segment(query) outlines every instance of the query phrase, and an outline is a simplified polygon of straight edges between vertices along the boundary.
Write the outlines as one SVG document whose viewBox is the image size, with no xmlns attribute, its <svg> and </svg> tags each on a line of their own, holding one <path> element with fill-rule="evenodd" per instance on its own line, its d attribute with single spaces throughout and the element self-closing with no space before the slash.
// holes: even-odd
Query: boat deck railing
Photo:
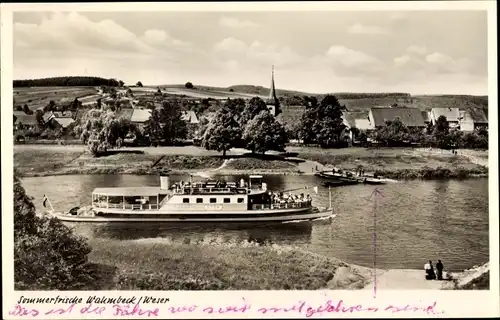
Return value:
<svg viewBox="0 0 500 320">
<path fill-rule="evenodd" d="M 115 204 L 102 202 L 95 202 L 92 206 L 99 208 L 119 209 L 126 210 L 158 210 L 158 207 L 159 208 L 157 204 Z"/>
<path fill-rule="evenodd" d="M 211 187 L 183 187 L 185 188 L 174 189 L 174 194 L 182 195 L 197 194 L 221 194 L 219 193 L 228 194 L 244 194 L 248 193 L 248 189 L 247 188 L 225 187 L 227 188 Z"/>
<path fill-rule="evenodd" d="M 305 202 L 284 203 L 261 204 L 254 204 L 252 207 L 253 210 L 270 210 L 291 209 L 296 209 L 312 207 L 312 202 L 310 201 L 303 201 Z"/>
</svg>

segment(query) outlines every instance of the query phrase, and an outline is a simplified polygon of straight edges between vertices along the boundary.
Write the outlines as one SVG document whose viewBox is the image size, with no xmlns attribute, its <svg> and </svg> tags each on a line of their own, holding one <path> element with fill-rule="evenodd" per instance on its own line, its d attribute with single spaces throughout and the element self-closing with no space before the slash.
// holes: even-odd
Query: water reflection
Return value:
<svg viewBox="0 0 500 320">
<path fill-rule="evenodd" d="M 171 241 L 179 243 L 190 243 L 209 242 L 214 239 L 227 243 L 230 242 L 241 242 L 246 241 L 262 245 L 283 244 L 289 245 L 294 244 L 306 244 L 311 241 L 312 223 L 308 222 L 299 222 L 301 223 L 273 224 L 260 224 L 236 223 L 217 225 L 207 223 L 199 224 L 190 223 L 168 224 L 148 223 L 132 224 L 97 224 L 91 223 L 80 225 L 77 223 L 66 223 L 78 234 L 88 238 L 107 238 L 123 240 L 133 240 L 147 238 L 169 238 Z"/>
</svg>

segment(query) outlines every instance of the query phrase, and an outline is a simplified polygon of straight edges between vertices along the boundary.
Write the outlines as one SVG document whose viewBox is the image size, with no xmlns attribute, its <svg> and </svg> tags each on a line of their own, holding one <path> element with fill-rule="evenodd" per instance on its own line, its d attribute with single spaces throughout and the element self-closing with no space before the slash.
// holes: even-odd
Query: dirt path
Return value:
<svg viewBox="0 0 500 320">
<path fill-rule="evenodd" d="M 483 166 L 488 167 L 488 160 L 487 153 L 479 151 L 462 149 L 457 150 L 457 155 L 465 157 L 472 163 Z M 425 154 L 442 155 L 451 156 L 453 151 L 449 150 L 431 148 L 419 148 L 413 150 L 414 153 Z M 483 155 L 483 157 L 477 156 L 479 155 Z"/>
<path fill-rule="evenodd" d="M 322 164 L 316 161 L 312 161 L 298 158 L 286 158 L 285 161 L 287 160 L 294 161 L 301 161 L 297 163 L 297 169 L 305 175 L 314 175 L 317 171 L 321 171 L 326 170 L 326 167 Z"/>
<path fill-rule="evenodd" d="M 403 289 L 412 290 L 438 290 L 443 289 L 451 284 L 453 282 L 449 281 L 426 280 L 425 277 L 424 270 L 404 269 L 393 269 L 389 270 L 378 270 L 376 280 L 376 290 L 399 290 Z M 374 290 L 374 280 L 373 280 L 362 289 L 364 290 Z"/>
</svg>

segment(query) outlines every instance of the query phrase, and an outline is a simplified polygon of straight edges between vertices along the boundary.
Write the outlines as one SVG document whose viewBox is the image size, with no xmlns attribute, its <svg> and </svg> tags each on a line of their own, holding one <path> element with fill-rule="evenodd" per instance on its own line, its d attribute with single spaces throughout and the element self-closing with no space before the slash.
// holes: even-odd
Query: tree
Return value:
<svg viewBox="0 0 500 320">
<path fill-rule="evenodd" d="M 374 133 L 374 139 L 382 143 L 386 146 L 390 147 L 395 146 L 400 146 L 408 141 L 408 135 L 409 131 L 407 127 L 403 123 L 399 117 L 396 117 L 393 121 L 387 120 L 384 126 L 376 129 Z"/>
<path fill-rule="evenodd" d="M 123 87 L 125 83 L 121 80 L 118 81 L 119 87 Z"/>
<path fill-rule="evenodd" d="M 451 142 L 449 138 L 450 129 L 449 124 L 446 117 L 444 116 L 439 116 L 435 123 L 432 135 L 435 143 L 439 148 L 447 148 L 449 147 Z"/>
<path fill-rule="evenodd" d="M 322 100 L 318 105 L 317 99 L 313 97 L 304 97 L 304 102 L 306 106 L 306 109 L 302 116 L 299 134 L 305 144 L 316 143 L 320 144 L 323 147 L 340 147 L 344 141 L 342 135 L 345 131 L 346 127 L 343 122 L 342 113 L 346 108 L 342 106 L 336 97 L 331 95 L 327 95 Z"/>
<path fill-rule="evenodd" d="M 185 88 L 189 89 L 193 89 L 194 87 L 192 83 L 190 82 L 186 82 L 185 84 Z"/>
<path fill-rule="evenodd" d="M 251 150 L 253 153 L 258 152 L 263 155 L 267 150 L 283 151 L 285 150 L 285 146 L 288 140 L 284 127 L 279 123 L 271 113 L 266 110 L 260 112 L 257 116 L 249 121 L 244 131 L 243 138 L 246 144 L 247 149 Z"/>
<path fill-rule="evenodd" d="M 143 85 L 141 81 L 138 81 L 136 84 L 136 86 L 141 87 L 143 87 Z"/>
<path fill-rule="evenodd" d="M 163 134 L 162 128 L 160 122 L 160 112 L 157 110 L 153 109 L 150 117 L 146 123 L 145 127 L 144 128 L 144 135 L 148 137 L 151 144 L 155 146 L 161 141 Z"/>
<path fill-rule="evenodd" d="M 298 121 L 288 121 L 286 122 L 285 122 L 284 126 L 286 134 L 289 139 L 299 139 L 300 126 L 300 122 Z"/>
<path fill-rule="evenodd" d="M 116 117 L 115 113 L 109 110 L 92 109 L 87 112 L 80 122 L 82 124 L 74 128 L 75 134 L 79 135 L 82 141 L 88 146 L 89 150 L 93 156 L 99 156 L 107 152 L 108 149 L 116 146 L 116 140 L 121 136 L 120 122 Z"/>
<path fill-rule="evenodd" d="M 54 111 L 55 111 L 56 107 L 55 101 L 54 100 L 50 100 L 48 105 L 45 106 L 44 109 L 45 112 Z"/>
<path fill-rule="evenodd" d="M 33 111 L 29 108 L 27 104 L 26 103 L 23 107 L 23 112 L 28 115 L 32 115 L 33 113 Z"/>
<path fill-rule="evenodd" d="M 202 142 L 202 146 L 208 150 L 214 150 L 219 152 L 223 152 L 223 157 L 225 157 L 227 151 L 236 146 L 237 146 L 241 139 L 242 133 L 240 125 L 236 119 L 235 112 L 226 106 L 222 107 L 224 108 L 219 109 L 205 131 Z"/>
<path fill-rule="evenodd" d="M 36 110 L 35 114 L 38 127 L 40 128 L 44 127 L 45 123 L 43 116 L 43 111 L 41 110 Z"/>
<path fill-rule="evenodd" d="M 327 95 L 321 101 L 318 115 L 321 129 L 318 131 L 317 138 L 318 141 L 322 147 L 331 147 L 340 146 L 343 141 L 342 134 L 346 128 L 342 118 L 343 112 L 346 108 L 342 106 L 336 97 L 332 95 Z"/>
<path fill-rule="evenodd" d="M 266 104 L 262 99 L 258 97 L 255 97 L 250 99 L 246 105 L 243 105 L 244 107 L 240 117 L 239 116 L 239 121 L 242 128 L 244 128 L 249 121 L 253 119 L 263 111 L 268 111 Z M 237 110 L 238 114 L 242 110 L 238 108 Z M 241 106 L 241 103 L 236 105 Z"/>
<path fill-rule="evenodd" d="M 96 280 L 94 272 L 88 262 L 88 255 L 91 251 L 91 248 L 84 238 L 74 235 L 71 229 L 66 226 L 58 219 L 37 215 L 32 200 L 26 193 L 19 180 L 16 171 L 14 177 L 14 281 L 16 290 L 77 290 Z"/>
<path fill-rule="evenodd" d="M 186 139 L 188 132 L 187 126 L 185 121 L 181 119 L 182 115 L 181 106 L 178 101 L 175 100 L 171 101 L 163 101 L 161 110 L 160 111 L 160 121 L 162 125 L 163 134 L 163 138 L 168 145 L 173 144 L 177 140 L 182 139 Z"/>
</svg>

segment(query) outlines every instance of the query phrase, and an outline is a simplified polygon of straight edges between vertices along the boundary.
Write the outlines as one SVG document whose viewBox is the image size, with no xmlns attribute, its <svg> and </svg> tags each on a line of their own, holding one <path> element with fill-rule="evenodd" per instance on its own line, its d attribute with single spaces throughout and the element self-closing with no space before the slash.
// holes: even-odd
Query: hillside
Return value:
<svg viewBox="0 0 500 320">
<path fill-rule="evenodd" d="M 56 77 L 36 79 L 17 80 L 13 80 L 13 88 L 28 87 L 61 87 L 94 86 L 99 86 L 103 85 L 108 86 L 119 86 L 119 81 L 115 79 L 107 79 L 98 77 L 78 76 L 69 76 L 65 77 Z"/>
<path fill-rule="evenodd" d="M 417 95 L 413 96 L 408 93 L 393 92 L 385 93 L 359 93 L 339 92 L 333 94 L 339 99 L 340 103 L 346 106 L 349 111 L 357 112 L 366 112 L 371 108 L 377 106 L 390 106 L 396 104 L 400 106 L 413 107 L 427 111 L 434 107 L 453 107 L 469 111 L 473 116 L 481 111 L 488 115 L 488 96 L 452 95 Z M 32 109 L 45 106 L 51 99 L 58 103 L 72 102 L 76 97 L 86 104 L 93 103 L 100 95 L 94 87 L 82 85 L 93 81 L 117 81 L 113 79 L 83 77 L 60 77 L 53 78 L 30 80 L 16 80 L 18 85 L 33 85 L 37 87 L 14 88 L 14 106 L 27 104 Z M 136 99 L 146 98 L 154 94 L 159 87 L 165 96 L 177 97 L 181 99 L 192 99 L 196 100 L 209 99 L 222 101 L 229 98 L 234 99 L 242 98 L 247 99 L 256 96 L 265 99 L 269 93 L 269 88 L 251 85 L 235 85 L 228 87 L 220 87 L 200 85 L 195 83 L 193 89 L 187 89 L 184 84 L 173 84 L 156 86 L 132 87 L 131 88 Z M 280 117 L 283 122 L 296 122 L 304 111 L 302 96 L 314 96 L 320 101 L 326 94 L 318 94 L 299 91 L 277 89 L 277 94 L 282 102 L 283 113 Z M 79 82 L 73 86 L 67 85 L 74 82 Z M 51 86 L 59 83 L 59 87 Z M 43 88 L 37 85 L 46 85 Z"/>
</svg>

